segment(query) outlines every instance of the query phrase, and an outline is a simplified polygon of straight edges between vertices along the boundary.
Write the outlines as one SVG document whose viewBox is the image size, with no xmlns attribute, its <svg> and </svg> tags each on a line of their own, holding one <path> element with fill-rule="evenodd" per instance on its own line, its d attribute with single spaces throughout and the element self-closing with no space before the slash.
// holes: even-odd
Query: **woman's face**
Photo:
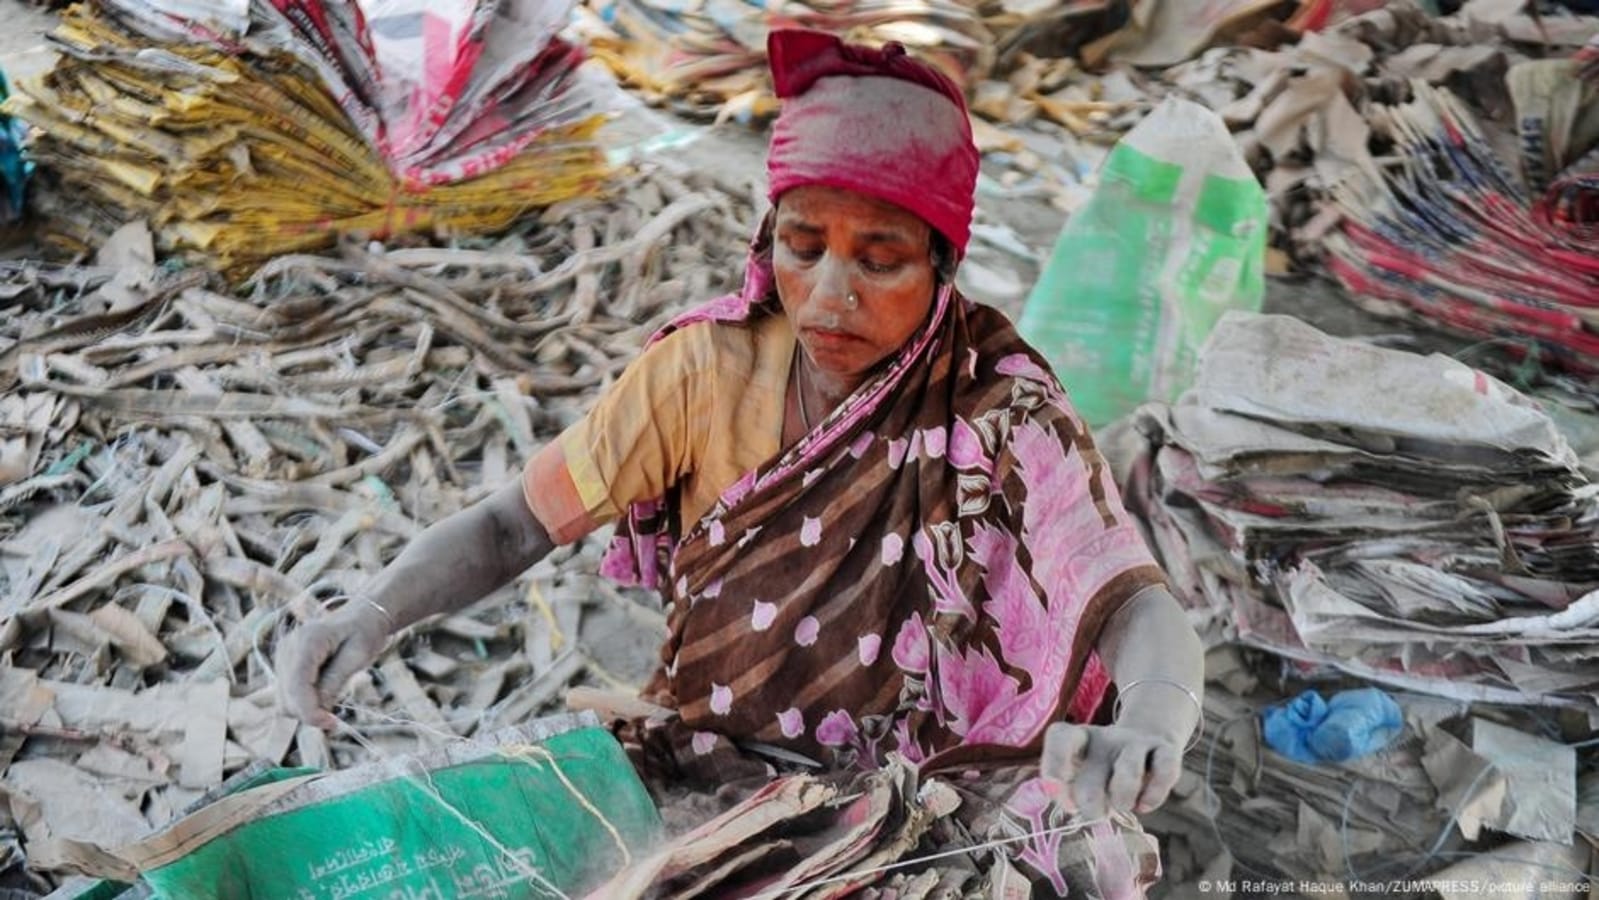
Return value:
<svg viewBox="0 0 1599 900">
<path fill-rule="evenodd" d="M 925 321 L 933 300 L 936 277 L 931 255 L 931 228 L 917 216 L 890 203 L 842 189 L 822 186 L 803 186 L 788 191 L 779 198 L 776 210 L 772 259 L 779 298 L 800 343 L 818 374 L 835 383 L 835 389 L 853 390 L 874 367 L 901 348 Z M 846 298 L 853 292 L 858 302 L 852 307 Z"/>
</svg>

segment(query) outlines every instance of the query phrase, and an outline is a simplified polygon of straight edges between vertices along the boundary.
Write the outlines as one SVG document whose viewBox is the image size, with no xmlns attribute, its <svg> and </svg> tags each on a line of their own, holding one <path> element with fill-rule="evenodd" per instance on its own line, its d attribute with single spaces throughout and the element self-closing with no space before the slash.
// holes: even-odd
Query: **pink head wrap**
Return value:
<svg viewBox="0 0 1599 900">
<path fill-rule="evenodd" d="M 873 196 L 915 213 L 952 243 L 958 256 L 963 257 L 969 238 L 979 160 L 963 95 L 951 80 L 930 65 L 908 56 L 903 46 L 893 42 L 880 49 L 847 44 L 832 34 L 809 30 L 780 29 L 768 35 L 768 53 L 777 96 L 784 101 L 774 127 L 768 159 L 769 197 L 774 203 L 786 190 L 803 185 L 826 185 Z"/>
</svg>

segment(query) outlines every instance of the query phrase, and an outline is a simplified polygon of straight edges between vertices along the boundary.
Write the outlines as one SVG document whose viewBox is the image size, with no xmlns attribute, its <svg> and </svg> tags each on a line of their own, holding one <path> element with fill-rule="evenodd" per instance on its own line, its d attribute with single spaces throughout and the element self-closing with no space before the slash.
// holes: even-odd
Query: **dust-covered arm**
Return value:
<svg viewBox="0 0 1599 900">
<path fill-rule="evenodd" d="M 1109 619 L 1095 646 L 1119 691 L 1117 714 L 1111 726 L 1090 726 L 1067 723 L 1052 724 L 1047 734 L 1040 768 L 1048 781 L 1056 786 L 1057 798 L 1091 820 L 1110 810 L 1148 812 L 1163 803 L 1180 775 L 1184 745 L 1201 724 L 1204 670 L 1203 646 L 1179 604 L 1163 586 L 1151 586 L 1136 594 Z"/>
<path fill-rule="evenodd" d="M 1182 747 L 1199 725 L 1203 693 L 1204 657 L 1202 644 L 1180 605 L 1164 586 L 1152 586 L 1132 597 L 1107 623 L 1096 646 L 1122 696 L 1117 724 L 1166 736 Z"/>
<path fill-rule="evenodd" d="M 278 652 L 277 671 L 280 698 L 288 712 L 317 727 L 330 728 L 337 722 L 328 710 L 350 677 L 377 658 L 393 632 L 429 616 L 462 609 L 499 588 L 548 554 L 555 545 L 530 508 L 519 481 L 426 528 L 354 598 L 329 616 L 307 623 L 287 636 Z"/>
<path fill-rule="evenodd" d="M 652 345 L 598 401 L 584 418 L 530 458 L 519 481 L 425 529 L 350 602 L 331 615 L 303 625 L 285 639 L 278 655 L 278 687 L 284 708 L 304 721 L 330 729 L 337 721 L 327 710 L 350 677 L 377 659 L 392 632 L 434 614 L 459 610 L 486 596 L 544 557 L 555 545 L 575 542 L 637 501 L 665 495 L 680 474 L 694 470 L 691 450 L 700 432 L 691 414 L 701 377 L 715 355 L 708 329 L 685 329 Z"/>
<path fill-rule="evenodd" d="M 555 546 L 526 501 L 519 481 L 426 528 L 365 588 L 365 595 L 380 605 L 392 618 L 392 626 L 396 631 L 430 615 L 462 609 L 504 585 L 548 554 Z"/>
</svg>

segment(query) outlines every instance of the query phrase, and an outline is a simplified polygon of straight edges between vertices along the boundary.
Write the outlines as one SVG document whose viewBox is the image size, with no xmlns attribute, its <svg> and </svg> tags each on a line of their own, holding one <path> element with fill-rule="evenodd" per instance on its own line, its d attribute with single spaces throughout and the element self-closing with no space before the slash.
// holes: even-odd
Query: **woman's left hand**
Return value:
<svg viewBox="0 0 1599 900">
<path fill-rule="evenodd" d="M 1147 813 L 1162 805 L 1180 776 L 1183 747 L 1180 738 L 1128 725 L 1091 726 L 1057 722 L 1047 729 L 1039 768 L 1057 804 L 1088 820 L 1104 817 L 1109 811 Z"/>
</svg>

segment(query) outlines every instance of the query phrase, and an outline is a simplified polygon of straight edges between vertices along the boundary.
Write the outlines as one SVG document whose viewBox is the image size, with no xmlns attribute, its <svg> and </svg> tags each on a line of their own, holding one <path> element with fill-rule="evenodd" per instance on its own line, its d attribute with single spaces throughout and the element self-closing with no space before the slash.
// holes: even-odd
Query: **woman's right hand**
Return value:
<svg viewBox="0 0 1599 900">
<path fill-rule="evenodd" d="M 425 529 L 351 601 L 326 617 L 306 623 L 286 636 L 279 648 L 277 666 L 279 702 L 293 716 L 325 730 L 338 724 L 329 710 L 350 677 L 380 656 L 391 633 L 437 614 L 457 611 L 499 588 L 548 554 L 554 545 L 526 500 L 521 481 L 516 481 Z"/>
<path fill-rule="evenodd" d="M 356 599 L 326 617 L 305 623 L 288 634 L 279 646 L 276 663 L 279 698 L 284 709 L 304 722 L 325 730 L 333 729 L 338 721 L 330 711 L 346 683 L 354 674 L 370 665 L 383 652 L 390 635 L 390 622 L 375 604 Z"/>
</svg>

